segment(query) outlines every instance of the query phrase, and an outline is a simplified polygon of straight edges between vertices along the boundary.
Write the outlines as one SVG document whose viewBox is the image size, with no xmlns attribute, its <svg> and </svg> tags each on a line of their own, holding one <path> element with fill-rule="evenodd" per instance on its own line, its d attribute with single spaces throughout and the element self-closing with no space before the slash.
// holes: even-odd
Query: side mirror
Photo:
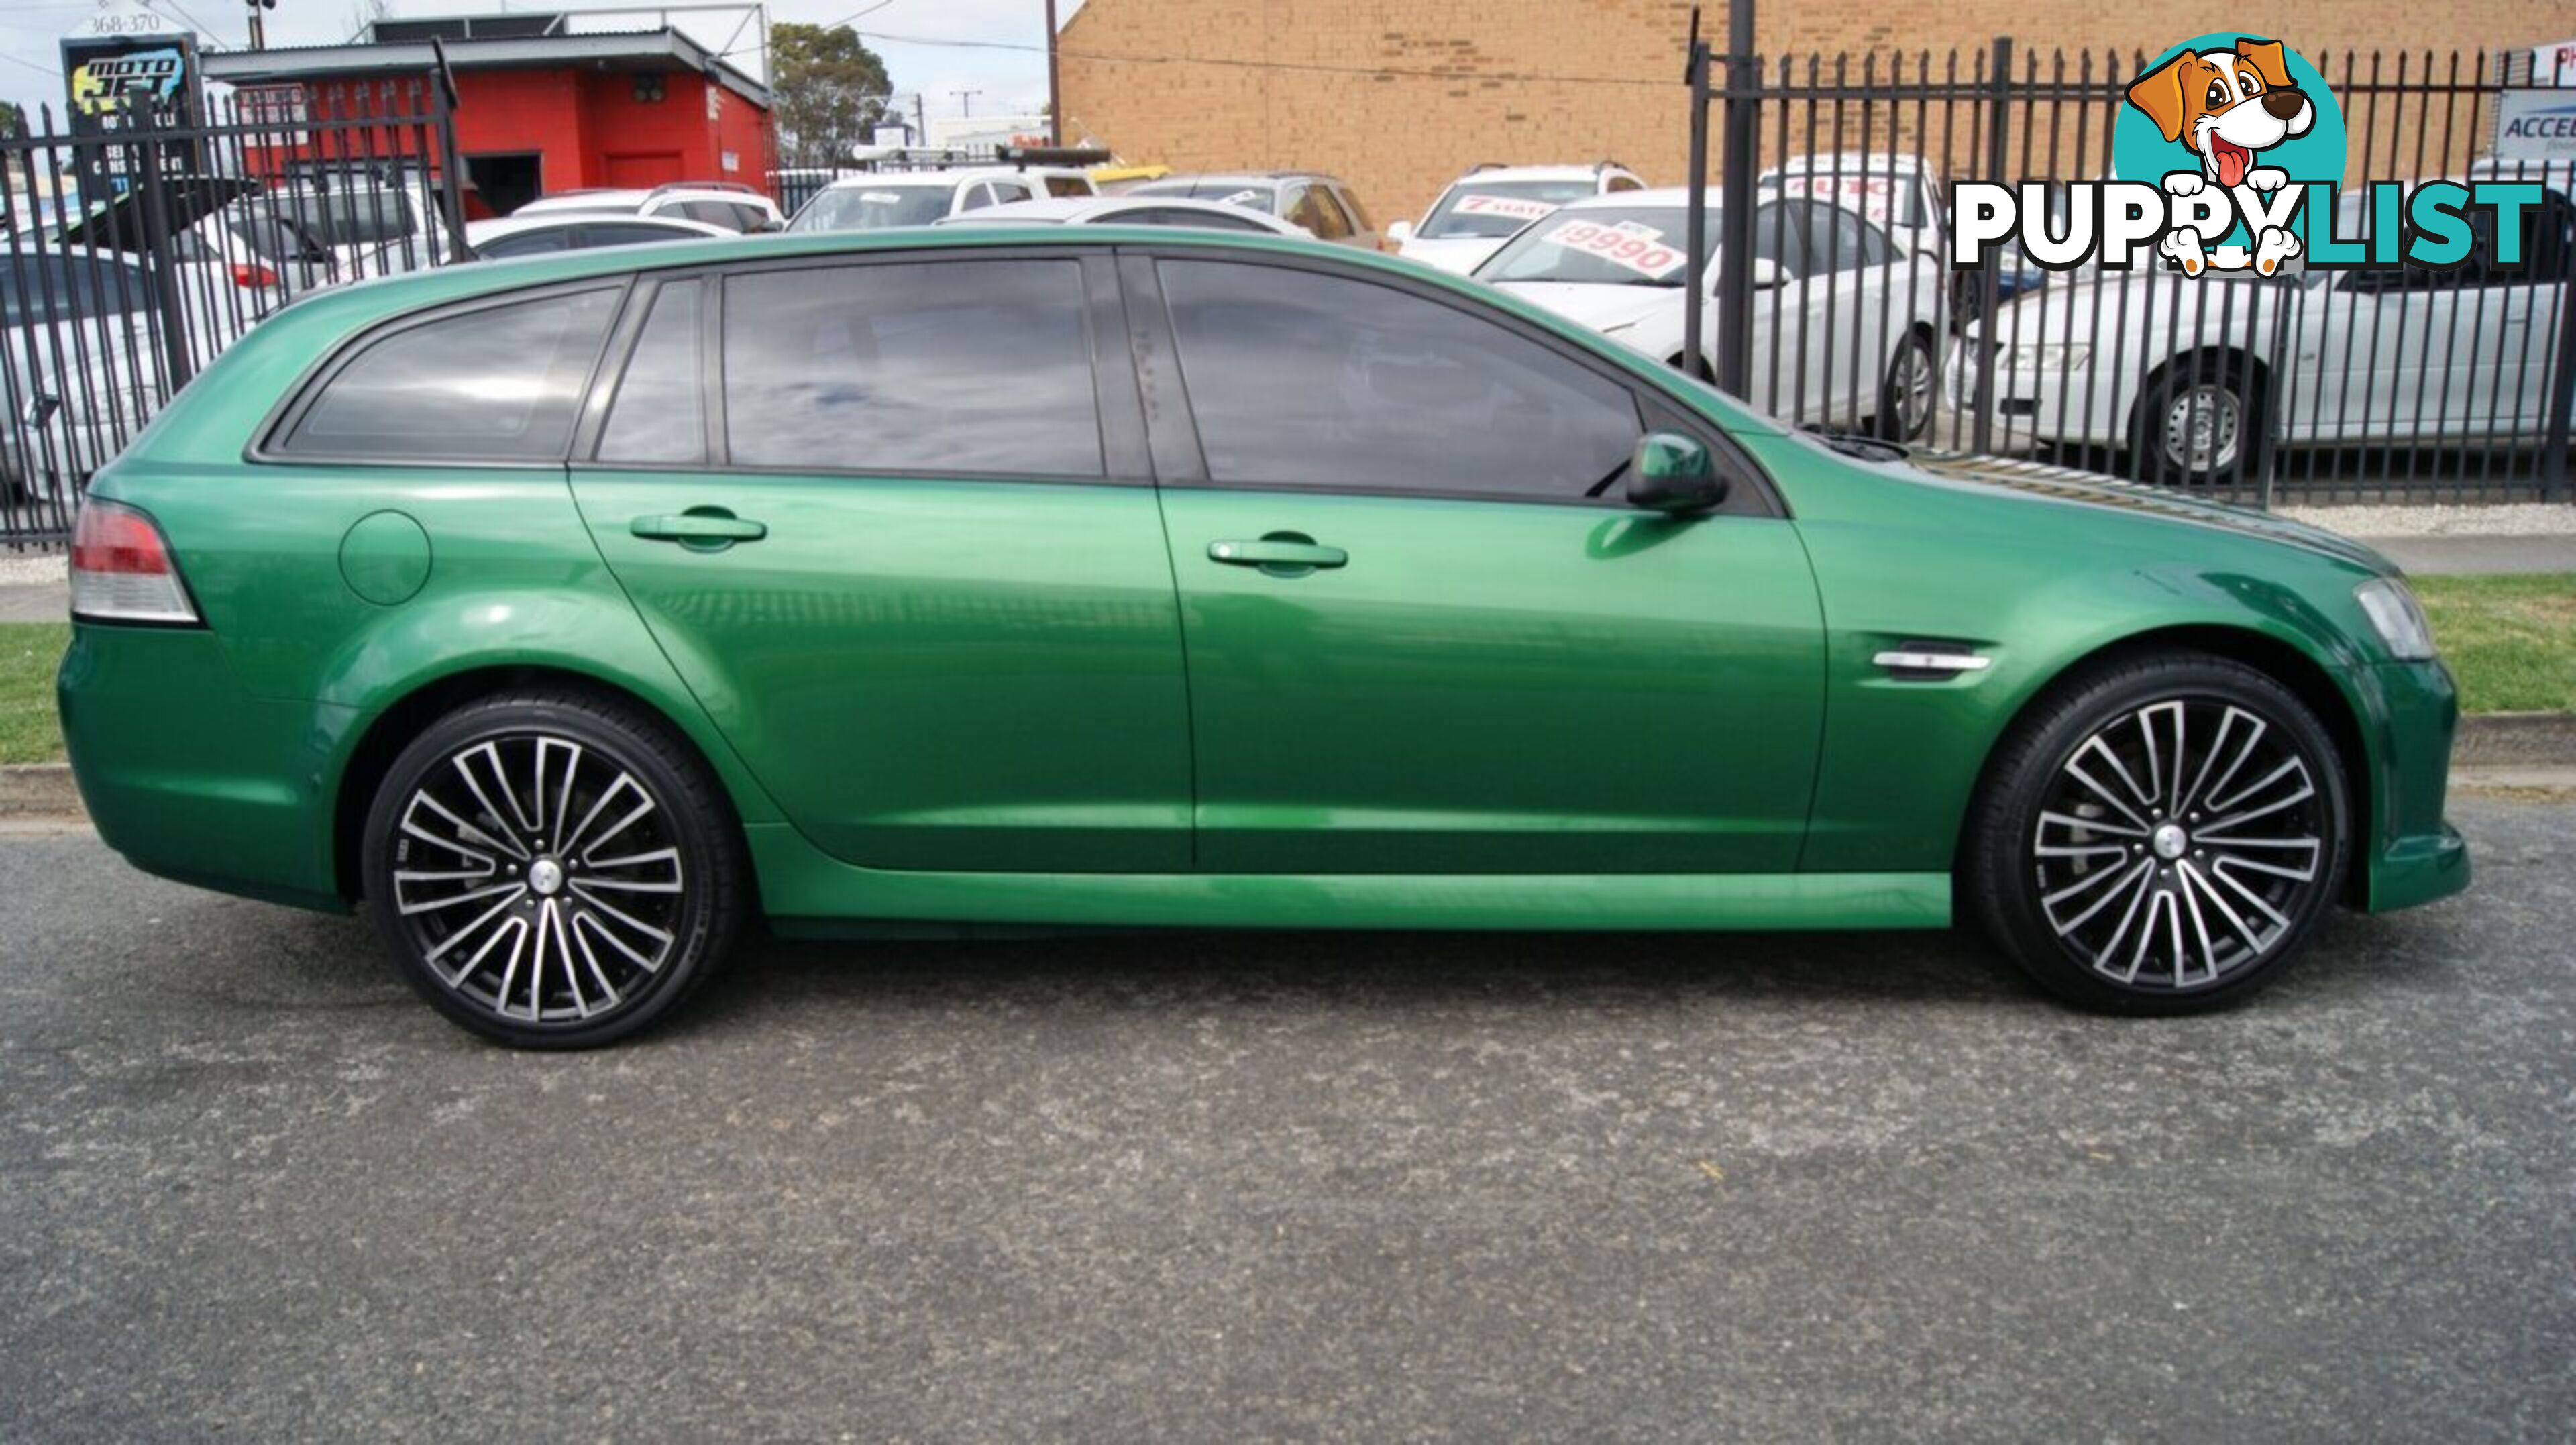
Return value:
<svg viewBox="0 0 2576 1445">
<path fill-rule="evenodd" d="M 1415 236 L 1415 227 L 1412 221 L 1405 219 L 1398 219 L 1389 222 L 1383 233 L 1387 241 L 1400 245 L 1410 241 Z"/>
<path fill-rule="evenodd" d="M 1693 438 L 1670 432 L 1652 432 L 1639 439 L 1633 458 L 1625 498 L 1631 507 L 1674 515 L 1707 511 L 1723 503 L 1728 489 L 1726 479 L 1719 474 L 1706 447 Z"/>
</svg>

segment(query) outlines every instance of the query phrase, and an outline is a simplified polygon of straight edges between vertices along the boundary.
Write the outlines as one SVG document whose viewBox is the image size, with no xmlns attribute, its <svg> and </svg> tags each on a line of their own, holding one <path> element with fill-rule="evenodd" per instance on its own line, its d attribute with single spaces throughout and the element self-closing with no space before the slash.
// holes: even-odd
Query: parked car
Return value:
<svg viewBox="0 0 2576 1445">
<path fill-rule="evenodd" d="M 466 233 L 468 247 L 478 259 L 492 260 L 601 247 L 723 237 L 740 233 L 724 227 L 677 217 L 552 211 L 533 216 L 519 215 L 469 223 Z"/>
<path fill-rule="evenodd" d="M 1950 223 L 1948 191 L 1937 167 L 1928 158 L 1912 153 L 1847 151 L 1791 157 L 1757 177 L 1757 190 L 1764 195 L 1820 197 L 1856 211 L 1883 228 L 1900 247 L 1918 251 L 1945 265 Z M 1953 272 L 1950 306 L 1953 321 L 1972 319 L 1983 306 L 1983 277 L 1975 271 Z M 2009 266 L 1997 273 L 1997 295 L 2002 302 L 2049 284 L 2050 273 L 2034 266 Z M 2065 185 L 2051 182 L 2051 224 L 2064 227 Z"/>
<path fill-rule="evenodd" d="M 1911 441 L 1926 432 L 1935 410 L 1947 277 L 1932 258 L 1898 248 L 1882 227 L 1824 199 L 1763 200 L 1754 216 L 1753 404 L 1795 422 L 1850 427 L 1867 417 L 1888 438 Z M 1676 367 L 1684 366 L 1687 189 L 1667 188 L 1605 195 L 1571 203 L 1515 236 L 1474 272 L 1475 278 L 1561 314 Z M 1706 277 L 1713 293 L 1717 274 L 1715 209 L 1707 224 L 1713 252 Z M 1704 347 L 1719 325 L 1712 305 L 1704 323 Z M 1704 351 L 1693 371 L 1713 374 L 1711 355 Z"/>
<path fill-rule="evenodd" d="M 774 201 L 747 185 L 729 182 L 676 182 L 650 188 L 585 188 L 552 194 L 529 201 L 511 213 L 514 218 L 575 213 L 614 214 L 691 220 L 736 233 L 757 233 L 783 229 L 785 221 Z"/>
<path fill-rule="evenodd" d="M 1146 182 L 1124 192 L 1132 196 L 1186 197 L 1245 207 L 1278 217 L 1321 240 L 1370 249 L 1381 249 L 1382 237 L 1349 188 L 1336 178 L 1311 172 L 1278 171 L 1274 172 L 1179 175 Z"/>
<path fill-rule="evenodd" d="M 1991 355 L 1997 416 L 2019 437 L 2044 446 L 2126 451 L 2146 480 L 2182 486 L 2229 481 L 2259 472 L 2268 444 L 2303 447 L 2529 444 L 2546 421 L 2551 357 L 2576 247 L 2576 210 L 2564 190 L 2548 190 L 2542 205 L 2524 212 L 2526 265 L 2510 270 L 2491 267 L 2494 211 L 2471 207 L 2472 258 L 2458 269 L 2296 270 L 2269 279 L 2214 271 L 2194 280 L 2158 267 L 2100 272 L 2029 296 L 1964 329 L 1950 384 L 1962 405 L 1972 398 L 1978 360 Z M 2366 239 L 2370 222 L 2364 193 L 2343 197 L 2338 234 Z M 2285 389 L 2269 384 L 2287 360 L 2294 382 Z"/>
<path fill-rule="evenodd" d="M 175 338 L 164 320 L 164 300 L 144 262 L 128 253 L 87 248 L 32 246 L 0 250 L 0 399 L 7 421 L 0 421 L 0 501 L 69 503 L 81 482 L 147 424 L 170 387 L 175 355 L 193 371 L 205 367 L 241 327 L 223 308 L 233 304 L 229 281 L 205 275 L 175 285 L 170 299 L 181 321 Z"/>
<path fill-rule="evenodd" d="M 435 184 L 423 174 L 403 172 L 389 175 L 324 173 L 295 178 L 265 194 L 262 201 L 330 249 L 330 273 L 343 282 L 406 273 L 443 264 L 454 246 Z"/>
<path fill-rule="evenodd" d="M 2442 817 L 2454 692 L 2401 577 L 2368 549 L 2295 523 L 2022 466 L 1921 465 L 1882 445 L 1790 432 L 1666 366 L 1497 290 L 1346 248 L 1177 227 L 1152 242 L 1040 227 L 712 242 L 567 254 L 320 293 L 241 340 L 92 485 L 70 557 L 74 631 L 58 687 L 69 760 L 100 838 L 145 870 L 284 903 L 368 910 L 401 973 L 447 1017 L 492 1039 L 547 1048 L 607 1043 L 659 1017 L 701 985 L 757 914 L 790 934 L 1044 925 L 1608 929 L 1945 927 L 1965 909 L 2050 988 L 2102 1008 L 2169 1013 L 2226 1002 L 2270 982 L 2333 904 L 2398 909 L 2465 886 L 2468 854 Z"/>
<path fill-rule="evenodd" d="M 1402 218 L 1389 224 L 1386 234 L 1402 256 L 1459 274 L 1468 274 L 1520 229 L 1571 201 L 1585 197 L 1644 189 L 1644 182 L 1629 169 L 1607 160 L 1587 166 L 1480 166 L 1450 184 L 1432 204 L 1418 225 Z"/>
<path fill-rule="evenodd" d="M 1042 167 L 1016 168 L 999 166 L 884 173 L 845 177 L 818 191 L 789 224 L 788 230 L 800 233 L 867 230 L 930 224 L 948 216 L 1049 195 L 1078 197 L 1095 194 L 1088 176 L 1078 170 Z"/>
<path fill-rule="evenodd" d="M 1305 231 L 1273 216 L 1238 206 L 1173 197 L 1141 197 L 1112 195 L 1092 198 L 1047 198 L 998 205 L 940 220 L 939 225 L 1099 224 L 1173 226 L 1303 236 Z"/>
</svg>

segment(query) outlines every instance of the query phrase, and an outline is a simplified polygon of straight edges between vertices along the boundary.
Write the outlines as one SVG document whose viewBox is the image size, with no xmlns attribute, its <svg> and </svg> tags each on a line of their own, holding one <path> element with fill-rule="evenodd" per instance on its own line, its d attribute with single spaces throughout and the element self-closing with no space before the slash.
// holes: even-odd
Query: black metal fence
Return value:
<svg viewBox="0 0 2576 1445">
<path fill-rule="evenodd" d="M 356 85 L 243 91 L 215 108 L 205 124 L 175 125 L 149 113 L 117 113 L 107 129 L 58 129 L 49 110 L 25 133 L 0 135 L 7 186 L 0 266 L 0 545 L 49 544 L 64 537 L 84 485 L 203 366 L 261 318 L 314 287 L 439 264 L 464 251 L 450 95 L 432 77 Z"/>
<path fill-rule="evenodd" d="M 2567 302 L 2576 228 L 2568 162 L 2524 163 L 2492 157 L 2500 95 L 2532 87 L 2478 55 L 2343 53 L 2316 57 L 2350 129 L 2342 236 L 2370 224 L 2357 196 L 2367 183 L 2440 179 L 2542 181 L 2546 200 L 2525 218 L 2523 267 L 2490 265 L 2491 223 L 2459 269 L 2311 270 L 2294 256 L 2275 274 L 2186 275 L 2152 253 L 2130 270 L 2041 271 L 2007 246 L 1971 270 L 1949 264 L 1953 180 L 2037 185 L 2061 236 L 2072 184 L 2113 178 L 2114 123 L 2149 55 L 2029 50 L 2000 38 L 1971 53 L 1778 57 L 1716 54 L 1692 68 L 1695 113 L 1722 120 L 1709 165 L 1727 185 L 1709 230 L 1716 261 L 1703 353 L 1720 379 L 1773 412 L 1812 426 L 1904 433 L 1938 447 L 2035 457 L 2254 504 L 2570 500 L 2568 416 L 2576 381 L 2576 322 Z M 1829 201 L 1872 222 L 1861 232 L 1800 201 Z M 1928 407 L 1917 411 L 1924 346 L 1939 369 Z M 1746 258 L 1730 300 L 1730 257 Z"/>
</svg>

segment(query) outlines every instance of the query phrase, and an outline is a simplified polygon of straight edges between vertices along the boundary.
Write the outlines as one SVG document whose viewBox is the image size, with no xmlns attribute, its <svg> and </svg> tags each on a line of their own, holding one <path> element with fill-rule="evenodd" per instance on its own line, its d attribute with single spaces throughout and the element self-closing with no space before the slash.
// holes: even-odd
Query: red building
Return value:
<svg viewBox="0 0 2576 1445">
<path fill-rule="evenodd" d="M 505 214 L 538 195 L 586 187 L 648 186 L 675 181 L 729 181 L 766 189 L 773 153 L 769 90 L 687 36 L 671 28 L 598 34 L 568 32 L 564 15 L 516 14 L 375 22 L 363 42 L 205 55 L 206 78 L 235 85 L 266 114 L 360 115 L 386 82 L 424 82 L 436 67 L 433 37 L 443 46 L 458 89 L 454 121 L 469 215 Z M 416 153 L 419 141 L 388 126 L 383 146 L 391 156 Z M 316 158 L 281 154 L 278 163 Z"/>
</svg>

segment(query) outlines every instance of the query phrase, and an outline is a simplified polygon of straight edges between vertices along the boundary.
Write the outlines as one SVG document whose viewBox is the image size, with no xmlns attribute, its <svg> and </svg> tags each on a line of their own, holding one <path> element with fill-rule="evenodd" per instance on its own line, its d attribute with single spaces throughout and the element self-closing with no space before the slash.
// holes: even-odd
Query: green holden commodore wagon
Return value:
<svg viewBox="0 0 2576 1445">
<path fill-rule="evenodd" d="M 464 267 L 318 294 L 263 324 L 194 381 L 93 484 L 72 552 L 75 635 L 58 684 L 73 769 L 102 837 L 152 873 L 290 905 L 367 909 L 402 974 L 459 1025 L 518 1046 L 598 1045 L 644 1027 L 701 985 L 745 932 L 904 935 L 982 925 L 1548 929 L 1944 928 L 1963 909 L 2048 988 L 2093 1007 L 2167 1013 L 2235 999 L 2272 978 L 2332 905 L 2387 911 L 2463 888 L 2469 863 L 2442 815 L 2455 694 L 2405 582 L 2377 555 L 2313 529 L 2054 470 L 1920 458 L 1854 438 L 1802 435 L 1543 312 L 1411 264 L 1285 238 L 1104 227 L 877 233 L 665 245 Z"/>
</svg>

